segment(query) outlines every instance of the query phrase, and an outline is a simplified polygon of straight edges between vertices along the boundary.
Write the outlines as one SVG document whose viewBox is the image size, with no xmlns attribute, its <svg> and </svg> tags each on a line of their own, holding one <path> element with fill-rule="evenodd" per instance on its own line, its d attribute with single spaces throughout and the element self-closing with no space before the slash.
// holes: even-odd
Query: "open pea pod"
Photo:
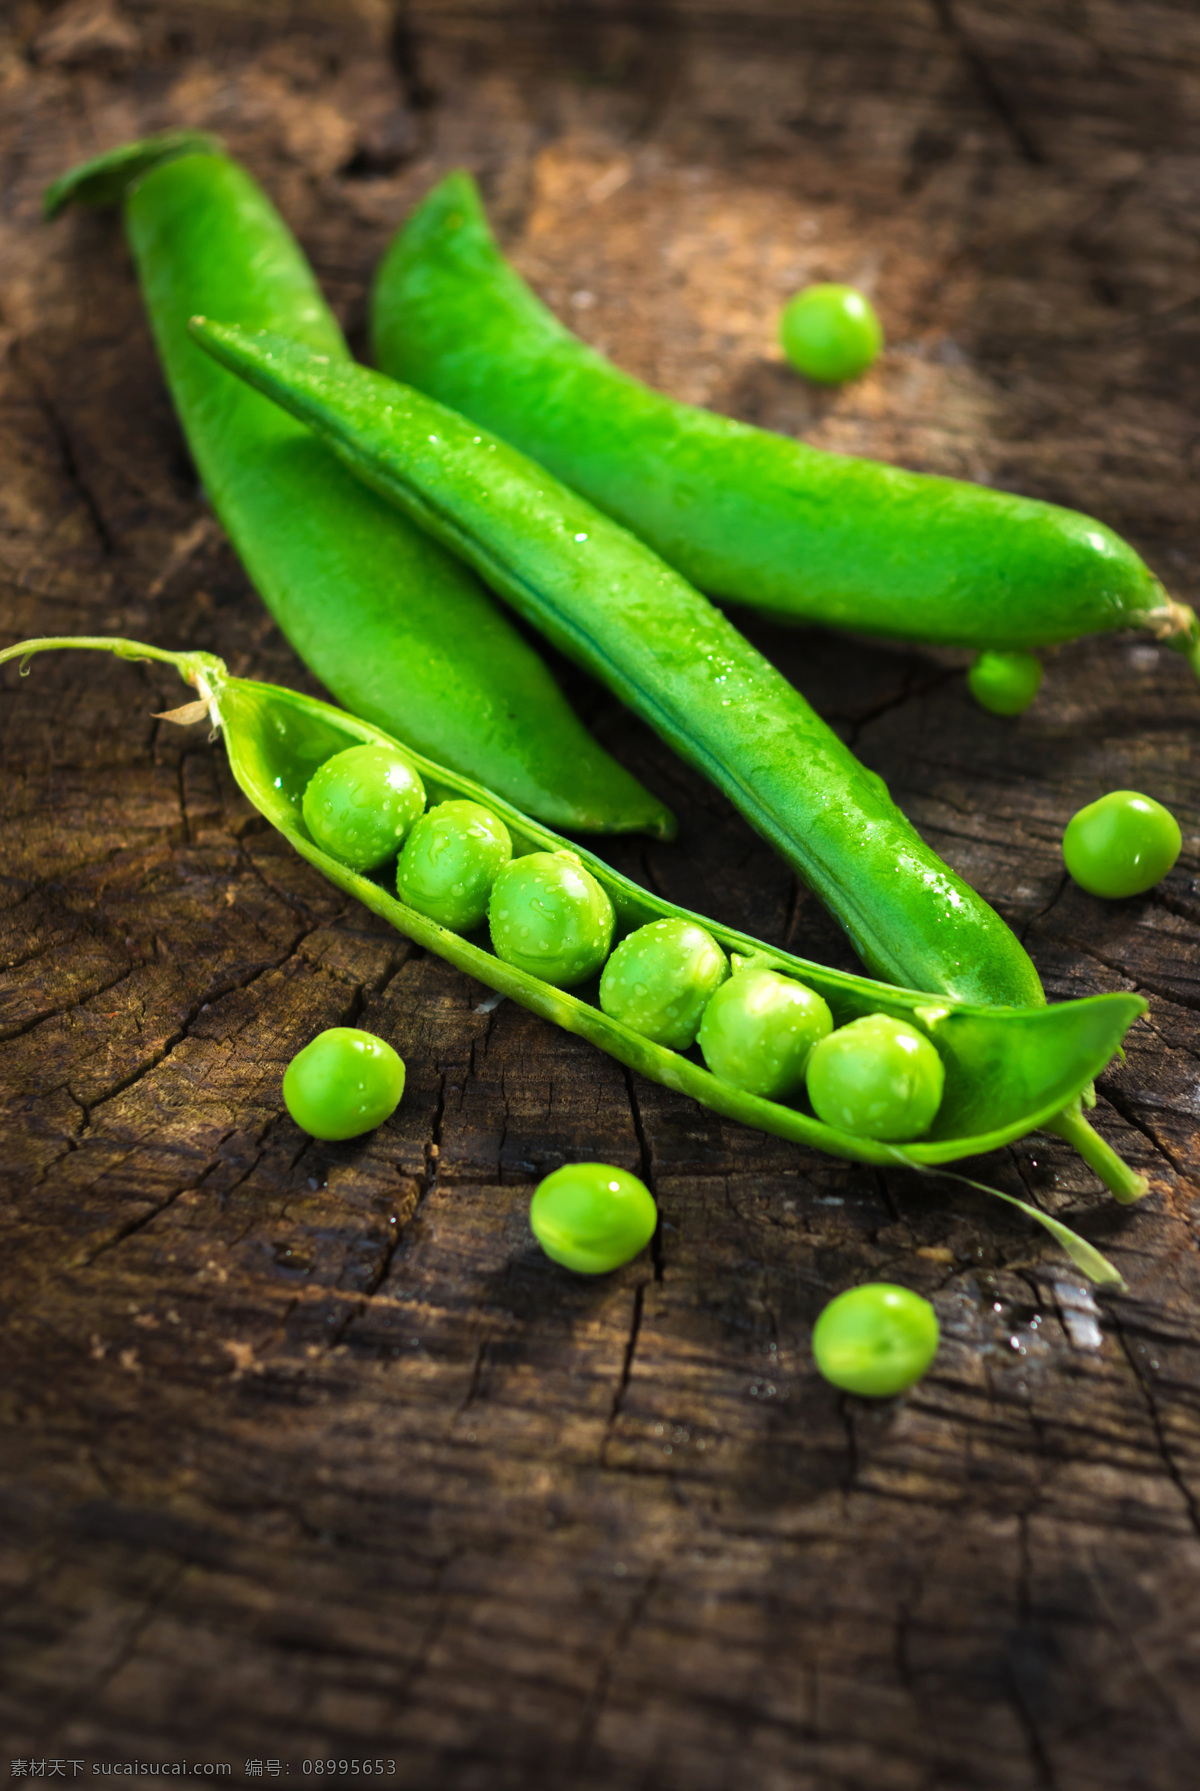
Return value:
<svg viewBox="0 0 1200 1791">
<path fill-rule="evenodd" d="M 58 647 L 90 648 L 171 663 L 199 696 L 167 717 L 186 724 L 208 715 L 224 734 L 231 770 L 248 799 L 323 875 L 427 949 L 532 1011 L 595 1044 L 625 1065 L 733 1119 L 846 1159 L 893 1167 L 931 1168 L 990 1151 L 1048 1124 L 1072 1106 L 1116 1052 L 1128 1028 L 1148 1005 L 1140 996 L 1116 992 L 1033 1009 L 975 1006 L 838 971 L 782 951 L 662 900 L 468 778 L 428 760 L 370 724 L 313 698 L 277 686 L 230 676 L 222 660 L 206 652 L 172 652 L 123 639 L 69 637 L 31 640 L 0 652 L 0 663 Z M 946 1068 L 942 1106 L 927 1136 L 902 1148 L 833 1128 L 801 1109 L 743 1092 L 717 1078 L 696 1058 L 656 1044 L 601 1011 L 594 1001 L 547 984 L 498 958 L 479 934 L 468 938 L 445 929 L 397 899 L 389 868 L 374 876 L 356 872 L 330 857 L 312 840 L 301 814 L 302 797 L 313 772 L 334 754 L 360 743 L 384 744 L 417 769 L 431 803 L 463 797 L 482 803 L 505 820 L 516 853 L 565 850 L 574 853 L 608 893 L 616 912 L 618 936 L 665 916 L 696 919 L 730 952 L 752 956 L 815 989 L 829 1004 L 836 1026 L 868 1013 L 885 1013 L 913 1024 L 934 1041 Z M 1037 1209 L 1001 1195 L 1047 1227 L 1086 1273 L 1101 1282 L 1119 1282 L 1118 1274 L 1091 1246 Z M 1096 1135 L 1091 1134 L 1099 1158 L 1093 1165 L 1129 1200 L 1146 1187 Z"/>
</svg>

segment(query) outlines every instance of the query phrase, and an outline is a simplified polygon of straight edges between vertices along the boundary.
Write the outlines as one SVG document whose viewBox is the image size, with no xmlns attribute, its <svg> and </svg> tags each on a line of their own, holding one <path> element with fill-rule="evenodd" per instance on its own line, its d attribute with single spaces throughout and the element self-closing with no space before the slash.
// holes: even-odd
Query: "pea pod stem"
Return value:
<svg viewBox="0 0 1200 1791">
<path fill-rule="evenodd" d="M 245 323 L 285 328 L 331 360 L 349 359 L 349 350 L 297 242 L 254 179 L 208 135 L 181 131 L 125 145 L 65 174 L 45 195 L 48 218 L 72 204 L 120 205 L 166 379 L 205 490 L 263 600 L 297 653 L 339 700 L 437 758 L 488 779 L 522 806 L 561 826 L 585 831 L 646 831 L 669 838 L 675 825 L 668 811 L 587 734 L 539 656 L 464 566 L 350 477 L 312 435 L 230 377 L 195 347 L 185 327 L 192 312 L 203 307 Z"/>
<path fill-rule="evenodd" d="M 0 664 L 18 659 L 20 676 L 28 676 L 28 662 L 34 655 L 47 650 L 65 649 L 105 651 L 112 656 L 133 662 L 152 661 L 169 664 L 178 669 L 184 681 L 193 685 L 204 667 L 224 668 L 222 662 L 213 655 L 200 651 L 190 653 L 168 650 L 122 637 L 69 636 L 65 637 L 36 637 L 0 651 Z"/>
<path fill-rule="evenodd" d="M 1131 547 L 1102 523 L 1072 510 L 981 486 L 821 450 L 666 397 L 622 372 L 563 327 L 500 254 L 472 179 L 454 172 L 432 189 L 392 242 L 376 277 L 370 312 L 376 363 L 520 448 L 642 538 L 702 590 L 792 618 L 901 639 L 995 650 L 1027 650 L 1114 628 L 1140 627 L 1180 648 L 1200 675 L 1200 629 L 1190 608 L 1173 600 Z"/>
<path fill-rule="evenodd" d="M 0 665 L 48 648 L 80 646 L 171 663 L 206 699 L 224 734 L 233 775 L 250 801 L 322 875 L 414 939 L 494 990 L 595 1044 L 634 1070 L 738 1121 L 851 1160 L 923 1170 L 998 1147 L 1052 1120 L 1111 1058 L 1128 1026 L 1147 1006 L 1141 998 L 1120 993 L 1023 1010 L 980 1007 L 887 986 L 798 958 L 656 898 L 478 784 L 403 747 L 371 724 L 285 689 L 230 677 L 221 660 L 202 652 L 173 653 L 124 639 L 49 637 L 0 651 Z M 509 828 L 516 851 L 572 851 L 606 889 L 625 932 L 654 919 L 681 918 L 703 925 L 730 954 L 774 966 L 820 992 L 840 1024 L 865 1013 L 884 1012 L 905 1019 L 934 1038 L 946 1068 L 946 1094 L 929 1136 L 903 1148 L 844 1133 L 793 1107 L 749 1095 L 720 1081 L 694 1059 L 652 1043 L 581 997 L 550 986 L 504 962 L 473 940 L 448 931 L 402 903 L 379 880 L 350 871 L 319 849 L 304 826 L 300 801 L 313 771 L 336 753 L 361 742 L 388 746 L 405 758 L 424 782 L 430 801 L 464 797 L 490 808 Z M 1117 1272 L 1058 1221 L 1028 1207 L 1029 1215 L 1051 1230 L 1085 1272 L 1112 1282 Z"/>
<path fill-rule="evenodd" d="M 1144 1196 L 1148 1188 L 1147 1178 L 1129 1167 L 1084 1118 L 1078 1100 L 1046 1123 L 1044 1129 L 1062 1138 L 1072 1146 L 1122 1204 L 1132 1204 Z"/>
</svg>

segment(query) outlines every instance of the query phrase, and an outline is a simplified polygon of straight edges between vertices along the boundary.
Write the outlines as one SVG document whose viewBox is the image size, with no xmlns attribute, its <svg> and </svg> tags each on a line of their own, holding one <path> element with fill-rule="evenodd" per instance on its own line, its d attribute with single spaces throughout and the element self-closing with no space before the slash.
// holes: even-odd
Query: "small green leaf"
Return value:
<svg viewBox="0 0 1200 1791">
<path fill-rule="evenodd" d="M 1100 1251 L 1065 1224 L 1036 1207 L 1013 1196 L 955 1172 L 918 1163 L 897 1149 L 896 1160 L 916 1172 L 939 1176 L 956 1182 L 999 1199 L 1017 1208 L 1048 1231 L 1065 1251 L 1076 1266 L 1097 1286 L 1125 1290 L 1126 1284 L 1118 1270 Z"/>
</svg>

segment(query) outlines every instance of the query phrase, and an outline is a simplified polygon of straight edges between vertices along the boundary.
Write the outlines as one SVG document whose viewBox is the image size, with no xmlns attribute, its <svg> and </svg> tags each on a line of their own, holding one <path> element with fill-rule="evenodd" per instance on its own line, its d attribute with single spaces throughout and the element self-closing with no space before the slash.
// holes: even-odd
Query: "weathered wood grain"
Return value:
<svg viewBox="0 0 1200 1791">
<path fill-rule="evenodd" d="M 0 1295 L 4 1307 L 1 1735 L 6 1758 L 231 1762 L 393 1759 L 392 1784 L 443 1790 L 1192 1791 L 1200 1755 L 1200 791 L 1195 752 L 1200 696 L 1179 660 L 1121 638 L 1063 648 L 1031 713 L 1003 723 L 969 704 L 959 662 L 744 619 L 753 634 L 880 773 L 931 841 L 1019 927 L 1053 996 L 1136 986 L 1152 1007 L 1100 1088 L 1098 1124 L 1153 1181 L 1143 1205 L 1118 1212 L 1060 1143 L 1035 1138 L 978 1166 L 985 1178 L 1067 1215 L 1120 1262 L 1130 1293 L 1096 1303 L 1020 1216 L 952 1183 L 848 1167 L 729 1124 L 513 1009 L 345 903 L 250 814 L 206 732 L 153 721 L 179 690 L 164 670 L 63 655 L 0 689 L 5 816 L 0 994 Z M 220 652 L 235 671 L 308 686 L 206 511 L 162 387 L 117 223 L 99 216 L 39 225 L 39 189 L 77 157 L 167 124 L 218 129 L 277 197 L 361 347 L 368 277 L 389 232 L 438 172 L 463 162 L 480 174 L 515 260 L 561 314 L 630 369 L 682 395 L 812 439 L 1077 503 L 1128 531 L 1181 598 L 1200 599 L 1194 487 L 1200 378 L 1200 28 L 1187 4 L 873 0 L 548 4 L 286 0 L 15 0 L 0 19 L 0 612 L 5 636 L 109 630 Z M 679 844 L 621 843 L 613 861 L 672 897 L 814 955 L 850 962 L 837 930 L 720 799 L 567 667 L 566 684 L 605 741 L 681 812 Z M 901 1279 L 935 1299 L 946 1342 L 927 1381 L 889 1405 L 839 1398 L 811 1369 L 810 1324 L 832 1291 L 874 1277 Z M 652 1253 L 594 1286 L 567 1278 L 532 1248 L 525 1219 L 531 1183 L 567 1158 L 610 1159 L 649 1176 L 663 1217 Z M 394 1041 L 409 1067 L 396 1118 L 360 1144 L 306 1141 L 281 1109 L 281 1068 L 318 1027 L 357 1019 Z M 1064 881 L 1057 840 L 1075 806 L 1116 785 L 1148 788 L 1181 817 L 1185 856 L 1149 897 L 1101 906 Z M 772 341 L 779 302 L 816 278 L 847 278 L 874 291 L 891 345 L 878 369 L 846 393 L 815 393 L 785 370 Z"/>
</svg>

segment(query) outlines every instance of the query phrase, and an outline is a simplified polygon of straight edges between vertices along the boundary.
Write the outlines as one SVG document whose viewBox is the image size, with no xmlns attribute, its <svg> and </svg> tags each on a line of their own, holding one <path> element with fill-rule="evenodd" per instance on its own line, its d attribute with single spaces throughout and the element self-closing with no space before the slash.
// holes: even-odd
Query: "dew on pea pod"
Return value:
<svg viewBox="0 0 1200 1791">
<path fill-rule="evenodd" d="M 501 253 L 471 176 L 458 171 L 434 186 L 399 230 L 372 285 L 371 332 L 375 363 L 394 379 L 412 381 L 441 402 L 477 417 L 647 543 L 694 584 L 728 599 L 810 623 L 980 651 L 990 656 L 970 686 L 993 713 L 1016 715 L 1033 697 L 1039 670 L 1029 652 L 1083 634 L 1134 626 L 1182 652 L 1200 675 L 1200 627 L 1190 607 L 1173 600 L 1133 548 L 1092 518 L 975 483 L 953 482 L 834 452 L 672 399 L 634 380 L 551 316 Z M 780 320 L 782 352 L 805 376 L 828 383 L 858 376 L 880 353 L 883 332 L 867 298 L 844 285 L 822 282 L 797 294 Z"/>
</svg>

